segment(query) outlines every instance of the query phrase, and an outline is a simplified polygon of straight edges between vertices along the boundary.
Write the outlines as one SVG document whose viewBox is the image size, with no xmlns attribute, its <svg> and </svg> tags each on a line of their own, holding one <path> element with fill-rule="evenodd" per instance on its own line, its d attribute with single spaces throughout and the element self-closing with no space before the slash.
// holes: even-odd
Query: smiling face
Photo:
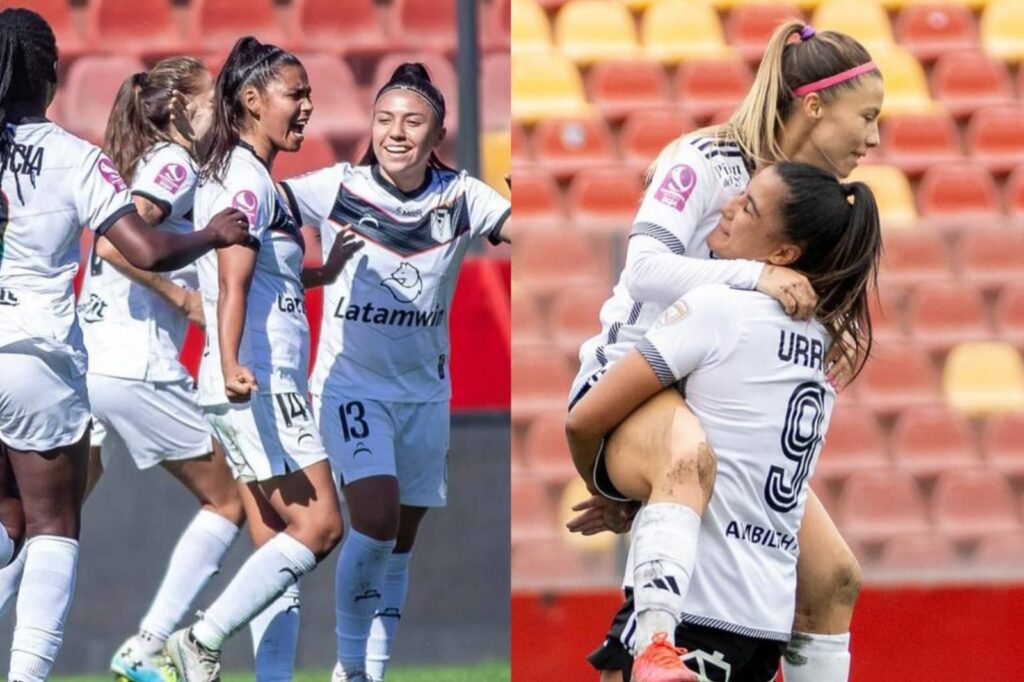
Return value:
<svg viewBox="0 0 1024 682">
<path fill-rule="evenodd" d="M 800 247 L 785 241 L 781 211 L 781 200 L 785 196 L 786 186 L 774 167 L 770 166 L 755 174 L 745 191 L 729 201 L 723 209 L 720 224 L 708 235 L 707 244 L 718 258 L 755 260 L 778 265 L 786 265 L 796 261 L 801 253 Z"/>
<path fill-rule="evenodd" d="M 431 152 L 440 145 L 444 138 L 445 132 L 433 110 L 424 98 L 407 90 L 395 89 L 387 92 L 378 99 L 374 107 L 371 134 L 372 147 L 382 172 L 390 181 L 403 190 L 414 189 L 423 183 Z"/>
<path fill-rule="evenodd" d="M 878 118 L 884 98 L 884 88 L 882 79 L 876 75 L 867 75 L 860 78 L 855 87 L 842 90 L 834 100 L 826 103 L 814 93 L 805 97 L 799 112 L 813 120 L 807 141 L 792 160 L 805 162 L 836 174 L 840 178 L 848 177 L 868 150 L 879 144 Z"/>
<path fill-rule="evenodd" d="M 295 152 L 299 149 L 304 138 L 304 129 L 313 111 L 310 88 L 306 72 L 302 66 L 293 64 L 282 64 L 276 68 L 276 77 L 269 80 L 265 90 L 261 92 L 251 85 L 243 95 L 243 101 L 254 119 L 253 124 L 257 132 L 277 151 Z"/>
</svg>

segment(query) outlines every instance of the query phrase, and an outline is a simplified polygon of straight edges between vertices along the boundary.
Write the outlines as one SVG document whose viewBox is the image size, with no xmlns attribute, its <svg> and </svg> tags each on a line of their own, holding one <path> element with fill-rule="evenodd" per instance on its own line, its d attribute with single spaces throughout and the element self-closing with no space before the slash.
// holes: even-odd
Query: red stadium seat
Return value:
<svg viewBox="0 0 1024 682">
<path fill-rule="evenodd" d="M 837 502 L 837 519 L 843 533 L 855 540 L 868 541 L 884 540 L 894 535 L 925 532 L 928 527 L 924 500 L 912 476 L 905 472 L 892 469 L 885 470 L 857 472 L 850 475 Z"/>
<path fill-rule="evenodd" d="M 488 52 L 503 52 L 507 54 L 510 46 L 511 38 L 511 0 L 493 0 L 480 8 L 481 38 L 481 48 Z"/>
<path fill-rule="evenodd" d="M 378 3 L 373 0 L 293 0 L 291 15 L 293 22 L 291 33 L 293 49 L 297 51 L 317 51 L 336 55 L 352 53 L 363 54 L 379 54 L 389 49 L 388 38 Z"/>
<path fill-rule="evenodd" d="M 1004 200 L 1007 213 L 1015 224 L 1024 224 L 1024 164 L 1016 168 L 1010 175 L 1006 182 Z"/>
<path fill-rule="evenodd" d="M 923 228 L 918 230 L 899 232 L 890 232 L 884 235 L 884 254 L 879 277 L 888 284 L 909 285 L 944 280 L 952 276 L 948 247 L 940 234 L 935 231 Z"/>
<path fill-rule="evenodd" d="M 548 227 L 556 225 L 565 219 L 560 192 L 551 174 L 539 166 L 523 164 L 516 164 L 513 169 L 513 183 L 516 191 L 515 212 L 516 225 L 531 224 L 540 224 Z"/>
<path fill-rule="evenodd" d="M 1024 234 L 1015 229 L 973 227 L 962 233 L 956 253 L 959 261 L 958 266 L 961 277 L 982 287 L 999 287 L 1018 278 L 1024 270 Z"/>
<path fill-rule="evenodd" d="M 977 22 L 969 9 L 960 5 L 951 4 L 934 4 L 908 5 L 901 10 L 895 24 L 897 41 L 923 62 L 930 62 L 944 54 L 979 49 Z"/>
<path fill-rule="evenodd" d="M 725 31 L 728 43 L 738 50 L 741 57 L 749 63 L 755 64 L 761 60 L 770 37 L 779 25 L 793 18 L 803 19 L 802 13 L 797 7 L 781 3 L 740 5 L 732 10 L 725 26 Z"/>
<path fill-rule="evenodd" d="M 560 179 L 567 179 L 584 168 L 606 164 L 614 160 L 611 134 L 606 123 L 600 118 L 575 118 L 573 119 L 543 119 L 536 126 L 532 138 L 537 161 Z"/>
<path fill-rule="evenodd" d="M 948 537 L 935 533 L 928 532 L 921 534 L 902 534 L 887 540 L 875 568 L 895 572 L 912 572 L 915 576 L 925 572 L 946 570 L 958 567 L 959 559 L 955 545 Z"/>
<path fill-rule="evenodd" d="M 984 423 L 981 438 L 982 453 L 988 467 L 1006 475 L 1018 477 L 1024 475 L 1024 414 L 1013 412 L 992 414 Z"/>
<path fill-rule="evenodd" d="M 1024 282 L 1009 282 L 1002 289 L 995 307 L 995 322 L 998 338 L 1020 347 L 1024 347 Z"/>
<path fill-rule="evenodd" d="M 909 175 L 919 175 L 932 166 L 951 164 L 964 160 L 960 137 L 955 122 L 949 114 L 943 113 L 898 114 L 889 118 L 883 123 L 882 134 L 882 146 L 887 161 Z"/>
<path fill-rule="evenodd" d="M 575 548 L 561 537 L 551 539 L 513 544 L 511 556 L 511 573 L 514 589 L 565 587 L 578 588 L 582 586 L 600 587 L 605 588 L 621 578 L 621 571 L 614 552 L 604 551 L 588 551 Z M 565 533 L 564 529 L 559 528 L 559 533 Z"/>
<path fill-rule="evenodd" d="M 311 133 L 335 140 L 351 143 L 368 133 L 370 126 L 370 114 L 361 103 L 361 99 L 353 95 L 358 91 L 354 75 L 344 60 L 325 54 L 299 54 L 299 58 L 305 68 L 312 90 L 315 109 L 308 128 Z"/>
<path fill-rule="evenodd" d="M 1003 569 L 1018 573 L 1024 564 L 1024 533 L 1010 533 L 999 532 L 983 536 L 978 544 L 972 559 L 973 566 L 980 569 Z"/>
<path fill-rule="evenodd" d="M 682 64 L 678 70 L 675 82 L 675 89 L 682 107 L 697 119 L 705 121 L 717 112 L 735 107 L 749 90 L 753 80 L 750 68 L 740 57 L 733 59 L 699 59 Z"/>
<path fill-rule="evenodd" d="M 554 499 L 543 480 L 529 472 L 525 475 L 514 477 L 511 482 L 511 534 L 513 543 L 533 541 L 555 537 L 556 532 Z"/>
<path fill-rule="evenodd" d="M 532 154 L 528 137 L 521 123 L 517 121 L 513 121 L 511 125 L 511 147 L 512 161 L 517 164 L 527 162 L 532 159 Z"/>
<path fill-rule="evenodd" d="M 932 167 L 925 171 L 917 192 L 918 204 L 923 217 L 949 225 L 962 225 L 969 224 L 973 227 L 979 221 L 995 222 L 999 220 L 1002 214 L 998 189 L 990 172 L 982 165 L 966 162 L 962 163 Z"/>
<path fill-rule="evenodd" d="M 877 352 L 867 363 L 856 383 L 859 397 L 863 404 L 879 414 L 893 413 L 911 406 L 924 406 L 938 403 L 941 399 L 937 373 L 928 354 L 914 345 Z"/>
<path fill-rule="evenodd" d="M 981 469 L 969 471 L 952 471 L 942 475 L 937 482 L 931 497 L 931 512 L 936 528 L 954 539 L 975 539 L 992 532 L 1012 532 L 1020 530 L 1019 518 L 1011 489 L 1003 477 L 998 473 Z"/>
<path fill-rule="evenodd" d="M 32 0 L 28 3 L 24 0 L 0 0 L 0 10 L 11 8 L 28 7 L 45 18 L 54 32 L 61 61 L 75 58 L 87 51 L 89 47 L 76 28 L 72 13 L 72 4 L 67 0 Z"/>
<path fill-rule="evenodd" d="M 390 53 L 383 57 L 375 69 L 370 92 L 372 97 L 388 81 L 396 68 L 405 62 L 419 62 L 425 66 L 434 84 L 441 90 L 446 102 L 446 125 L 450 139 L 454 139 L 458 128 L 458 97 L 457 76 L 451 62 L 438 52 L 410 52 L 408 53 Z"/>
<path fill-rule="evenodd" d="M 285 44 L 285 34 L 278 20 L 273 0 L 252 0 L 246 3 L 244 11 L 239 11 L 237 0 L 194 0 L 191 10 L 190 35 L 192 42 L 201 46 L 203 50 L 222 54 L 226 54 L 240 37 L 254 34 L 261 42 L 281 45 Z"/>
<path fill-rule="evenodd" d="M 571 386 L 572 376 L 566 359 L 547 344 L 536 347 L 527 347 L 521 344 L 515 344 L 512 349 L 512 359 L 515 370 L 512 376 L 512 394 L 511 408 L 513 421 L 520 424 L 533 419 L 545 412 L 550 412 L 564 415 L 567 410 L 569 390 Z"/>
<path fill-rule="evenodd" d="M 1016 106 L 988 107 L 977 110 L 971 118 L 966 131 L 967 152 L 971 159 L 987 167 L 992 173 L 1001 174 L 1010 173 L 1024 158 L 1024 108 Z"/>
<path fill-rule="evenodd" d="M 82 57 L 74 63 L 68 73 L 64 104 L 64 115 L 70 131 L 98 144 L 102 142 L 108 119 L 118 91 L 123 81 L 134 73 L 145 70 L 145 65 L 137 58 L 116 56 Z"/>
<path fill-rule="evenodd" d="M 876 418 L 868 409 L 839 401 L 832 414 L 823 449 L 814 473 L 828 479 L 844 478 L 857 471 L 885 468 L 889 465 L 883 434 Z"/>
<path fill-rule="evenodd" d="M 524 287 L 513 286 L 511 297 L 511 314 L 512 324 L 515 331 L 512 339 L 514 343 L 530 346 L 537 346 L 548 341 L 548 334 L 543 314 L 535 297 Z"/>
<path fill-rule="evenodd" d="M 275 179 L 282 180 L 333 165 L 337 161 L 334 150 L 326 138 L 314 135 L 307 135 L 299 151 L 295 153 L 279 153 L 275 159 L 273 173 Z"/>
<path fill-rule="evenodd" d="M 946 53 L 938 59 L 931 72 L 931 89 L 935 98 L 941 101 L 953 116 L 963 117 L 984 106 L 1013 104 L 1015 100 L 1007 67 L 1001 62 L 980 52 Z"/>
<path fill-rule="evenodd" d="M 567 195 L 570 217 L 574 224 L 585 230 L 608 231 L 625 235 L 629 232 L 643 192 L 641 179 L 633 169 L 625 166 L 607 166 L 583 169 L 572 180 Z"/>
<path fill-rule="evenodd" d="M 975 468 L 979 463 L 973 442 L 970 426 L 965 418 L 944 407 L 928 408 L 908 408 L 899 415 L 892 433 L 892 449 L 895 463 L 901 468 L 919 476 L 934 476 L 947 470 Z"/>
<path fill-rule="evenodd" d="M 590 101 L 597 106 L 605 117 L 611 120 L 620 120 L 638 110 L 646 108 L 663 107 L 670 102 L 670 90 L 662 65 L 653 61 L 606 61 L 594 65 L 587 79 L 587 90 Z"/>
<path fill-rule="evenodd" d="M 556 344 L 568 357 L 578 357 L 579 348 L 583 341 L 599 333 L 601 329 L 599 314 L 601 307 L 611 294 L 611 288 L 606 284 L 586 287 L 576 287 L 564 290 L 557 294 L 552 304 L 550 315 L 551 325 Z"/>
<path fill-rule="evenodd" d="M 391 34 L 399 36 L 411 47 L 447 52 L 454 52 L 456 45 L 456 31 L 457 21 L 456 0 L 394 0 L 393 15 L 396 22 Z"/>
<path fill-rule="evenodd" d="M 97 0 L 89 8 L 89 42 L 94 50 L 122 55 L 160 57 L 190 52 L 192 48 L 185 40 L 176 21 L 171 3 L 167 0 Z"/>
<path fill-rule="evenodd" d="M 666 145 L 686 133 L 696 129 L 697 125 L 692 116 L 674 107 L 670 108 L 637 111 L 627 118 L 619 135 L 620 147 L 625 161 L 640 169 L 645 169 L 651 164 Z"/>
<path fill-rule="evenodd" d="M 872 326 L 873 342 L 880 351 L 896 344 L 905 342 L 906 334 L 903 316 L 903 301 L 898 292 L 891 287 L 881 287 L 878 291 L 878 296 L 872 293 L 869 300 L 870 311 Z"/>
<path fill-rule="evenodd" d="M 984 299 L 977 290 L 960 282 L 947 282 L 918 287 L 909 298 L 907 308 L 911 331 L 916 339 L 930 349 L 945 350 L 962 341 L 988 340 L 993 336 L 987 318 Z"/>
<path fill-rule="evenodd" d="M 565 433 L 566 412 L 551 412 L 539 415 L 530 422 L 525 441 L 525 456 L 531 473 L 550 482 L 564 484 L 578 475 L 572 461 Z"/>
<path fill-rule="evenodd" d="M 507 130 L 511 122 L 511 86 L 510 57 L 508 52 L 499 52 L 486 55 L 483 59 L 481 68 L 482 112 L 483 125 L 485 130 Z"/>
<path fill-rule="evenodd" d="M 588 235 L 556 225 L 516 232 L 516 239 L 512 246 L 516 277 L 526 286 L 540 295 L 548 295 L 581 286 L 598 284 L 609 279 L 611 270 L 609 257 L 604 240 L 592 242 Z M 568 382 L 561 389 L 567 390 Z"/>
</svg>

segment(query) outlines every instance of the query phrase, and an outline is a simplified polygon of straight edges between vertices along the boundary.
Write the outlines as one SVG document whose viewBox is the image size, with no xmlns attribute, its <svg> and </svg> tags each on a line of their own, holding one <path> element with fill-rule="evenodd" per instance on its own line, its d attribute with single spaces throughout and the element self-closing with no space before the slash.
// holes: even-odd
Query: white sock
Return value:
<svg viewBox="0 0 1024 682">
<path fill-rule="evenodd" d="M 6 528 L 0 523 L 0 567 L 5 567 L 11 562 L 15 549 L 15 543 L 11 538 Z"/>
<path fill-rule="evenodd" d="M 291 682 L 293 673 L 298 642 L 300 619 L 300 583 L 295 583 L 287 588 L 281 595 L 250 621 L 249 626 L 253 642 L 256 682 Z"/>
<path fill-rule="evenodd" d="M 316 558 L 312 551 L 300 542 L 282 531 L 253 553 L 220 595 L 204 614 L 203 618 L 192 627 L 192 635 L 203 646 L 212 650 L 220 650 L 224 642 L 293 584 L 316 567 Z"/>
<path fill-rule="evenodd" d="M 392 553 L 388 561 L 381 603 L 374 617 L 367 646 L 366 663 L 366 674 L 374 680 L 383 680 L 390 656 L 390 652 L 402 614 L 408 590 L 409 576 L 410 553 Z"/>
<path fill-rule="evenodd" d="M 0 570 L 0 619 L 4 616 L 15 602 L 18 594 L 27 555 L 26 549 L 24 546 L 21 552 L 15 557 L 11 563 Z"/>
<path fill-rule="evenodd" d="M 671 638 L 681 618 L 684 600 L 695 563 L 697 543 L 701 519 L 692 508 L 676 503 L 655 503 L 647 505 L 639 512 L 632 539 L 634 551 L 634 599 L 637 622 L 634 649 L 635 656 L 649 645 L 654 634 L 664 631 Z"/>
<path fill-rule="evenodd" d="M 170 558 L 164 577 L 148 611 L 140 623 L 139 642 L 147 656 L 158 653 L 165 641 L 190 610 L 195 599 L 213 576 L 219 571 L 225 556 L 239 534 L 239 528 L 220 514 L 201 509 L 180 537 Z"/>
<path fill-rule="evenodd" d="M 338 662 L 348 677 L 364 671 L 368 640 L 374 615 L 381 603 L 388 561 L 396 542 L 394 539 L 385 541 L 375 539 L 351 529 L 341 549 L 336 567 L 335 583 L 337 652 Z"/>
<path fill-rule="evenodd" d="M 782 665 L 783 672 L 786 682 L 847 682 L 849 678 L 850 658 L 849 648 L 850 634 L 828 635 L 794 632 L 791 640 L 784 654 Z"/>
<path fill-rule="evenodd" d="M 12 642 L 9 678 L 25 682 L 42 682 L 47 678 L 61 647 L 64 624 L 74 593 L 79 546 L 76 540 L 64 537 L 41 535 L 29 539 L 22 551 L 27 555 L 16 610 L 17 618 Z"/>
</svg>

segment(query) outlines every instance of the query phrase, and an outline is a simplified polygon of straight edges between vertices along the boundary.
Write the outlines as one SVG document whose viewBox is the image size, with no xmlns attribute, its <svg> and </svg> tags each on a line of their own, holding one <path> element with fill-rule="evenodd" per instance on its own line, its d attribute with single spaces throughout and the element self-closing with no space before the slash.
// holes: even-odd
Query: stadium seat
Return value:
<svg viewBox="0 0 1024 682">
<path fill-rule="evenodd" d="M 549 344 L 544 344 L 537 347 L 528 347 L 522 344 L 515 344 L 512 348 L 512 360 L 515 370 L 512 375 L 511 409 L 513 424 L 522 424 L 530 421 L 545 412 L 549 412 L 564 415 L 567 409 L 569 392 L 573 378 L 566 359 Z"/>
<path fill-rule="evenodd" d="M 697 59 L 684 63 L 679 67 L 675 81 L 675 89 L 682 108 L 699 120 L 706 120 L 716 113 L 729 108 L 734 108 L 743 98 L 751 86 L 753 79 L 750 69 L 744 61 L 738 57 L 727 59 Z"/>
<path fill-rule="evenodd" d="M 1009 412 L 991 415 L 984 423 L 981 436 L 981 450 L 987 467 L 1008 476 L 1017 477 L 1024 475 L 1024 412 Z"/>
<path fill-rule="evenodd" d="M 1018 229 L 1006 229 L 993 227 L 972 226 L 961 233 L 959 247 L 956 251 L 958 262 L 958 269 L 962 278 L 984 288 L 997 288 L 1016 280 L 1024 269 L 1024 235 Z"/>
<path fill-rule="evenodd" d="M 879 49 L 884 49 L 894 45 L 893 30 L 888 15 L 883 7 L 873 0 L 824 0 L 815 10 L 811 23 L 817 30 L 831 30 L 843 32 L 855 38 L 872 54 Z"/>
<path fill-rule="evenodd" d="M 884 122 L 881 133 L 881 147 L 884 151 L 886 161 L 909 176 L 918 177 L 931 166 L 953 164 L 964 160 L 959 132 L 953 119 L 949 114 L 936 112 L 932 114 L 907 114 L 890 117 Z"/>
<path fill-rule="evenodd" d="M 281 153 L 276 156 L 273 167 L 273 175 L 276 180 L 282 180 L 333 165 L 337 161 L 335 152 L 330 143 L 326 138 L 313 134 L 307 134 L 299 151 L 294 153 Z"/>
<path fill-rule="evenodd" d="M 532 158 L 532 150 L 528 136 L 522 124 L 516 121 L 511 124 L 511 147 L 512 159 L 514 164 L 528 163 Z"/>
<path fill-rule="evenodd" d="M 1024 563 L 1024 533 L 1013 533 L 997 532 L 983 536 L 979 542 L 972 558 L 972 565 L 979 569 L 1005 569 L 1018 575 Z"/>
<path fill-rule="evenodd" d="M 28 3 L 24 0 L 0 0 L 0 10 L 21 7 L 29 7 L 46 19 L 54 33 L 58 47 L 59 56 L 62 61 L 76 58 L 91 49 L 79 32 L 73 19 L 72 4 L 67 0 L 32 0 Z"/>
<path fill-rule="evenodd" d="M 969 158 L 974 161 L 983 165 L 993 174 L 1006 174 L 1013 170 L 1024 158 L 1024 108 L 1018 106 L 979 108 L 972 116 L 966 131 L 966 139 Z"/>
<path fill-rule="evenodd" d="M 935 96 L 951 114 L 957 117 L 966 117 L 980 107 L 987 106 L 1009 105 L 1015 103 L 1009 72 L 1003 63 L 981 52 L 964 52 L 940 55 L 931 72 L 931 85 Z"/>
<path fill-rule="evenodd" d="M 587 78 L 587 82 L 590 101 L 598 107 L 604 117 L 612 121 L 618 121 L 638 111 L 642 111 L 648 108 L 664 108 L 670 102 L 671 96 L 669 83 L 662 67 L 656 62 L 643 60 L 613 61 L 601 62 L 593 66 Z"/>
<path fill-rule="evenodd" d="M 885 468 L 890 465 L 886 453 L 884 437 L 878 422 L 872 413 L 866 408 L 839 401 L 832 414 L 823 449 L 815 470 L 815 475 L 831 480 L 844 478 L 857 471 Z"/>
<path fill-rule="evenodd" d="M 549 296 L 566 289 L 599 284 L 610 279 L 611 269 L 607 247 L 600 241 L 592 241 L 589 236 L 578 231 L 557 226 L 549 226 L 544 229 L 532 229 L 517 233 L 513 248 L 513 260 L 516 264 L 515 275 L 521 282 L 539 295 Z M 565 381 L 559 390 L 564 392 L 568 390 L 569 383 Z"/>
<path fill-rule="evenodd" d="M 893 287 L 880 287 L 877 292 L 877 297 L 873 292 L 870 296 L 869 304 L 872 326 L 873 340 L 878 350 L 885 350 L 898 344 L 906 342 L 907 336 L 903 316 L 903 301 L 899 291 Z"/>
<path fill-rule="evenodd" d="M 514 50 L 512 58 L 512 117 L 525 123 L 532 123 L 543 117 L 562 116 L 581 116 L 590 114 L 590 106 L 585 99 L 582 80 L 576 66 L 568 59 L 555 53 L 520 53 Z"/>
<path fill-rule="evenodd" d="M 515 214 L 516 225 L 537 224 L 547 227 L 557 226 L 565 218 L 562 206 L 561 197 L 558 187 L 549 171 L 538 166 L 526 164 L 516 164 L 513 169 L 514 185 L 516 189 Z"/>
<path fill-rule="evenodd" d="M 567 201 L 572 222 L 582 230 L 618 233 L 624 236 L 628 234 L 638 207 L 643 190 L 639 175 L 629 166 L 605 166 L 585 169 L 576 174 L 569 187 Z"/>
<path fill-rule="evenodd" d="M 896 465 L 917 476 L 936 476 L 947 470 L 958 470 L 976 467 L 980 464 L 974 445 L 971 429 L 966 419 L 944 407 L 927 407 L 923 408 L 908 408 L 900 413 L 894 426 L 891 438 L 893 457 Z"/>
<path fill-rule="evenodd" d="M 907 302 L 907 311 L 911 332 L 917 341 L 932 350 L 946 351 L 958 342 L 988 340 L 993 336 L 987 317 L 985 303 L 980 293 L 974 288 L 961 282 L 949 281 L 920 286 L 913 291 Z"/>
<path fill-rule="evenodd" d="M 621 568 L 618 563 L 615 552 L 607 551 L 590 551 L 577 548 L 565 538 L 563 529 L 559 529 L 559 538 L 513 544 L 511 556 L 512 589 L 539 589 L 594 587 L 605 588 L 621 579 Z"/>
<path fill-rule="evenodd" d="M 1019 353 L 1012 345 L 1002 342 L 966 342 L 953 347 L 946 360 L 943 375 L 943 386 L 947 403 L 955 409 L 970 416 L 977 417 L 997 413 L 1024 410 L 1024 364 Z"/>
<path fill-rule="evenodd" d="M 912 54 L 902 47 L 894 45 L 887 47 L 876 47 L 871 50 L 873 59 L 883 76 L 885 85 L 885 102 L 880 116 L 884 119 L 893 115 L 905 113 L 933 112 L 940 109 L 939 105 L 932 100 L 929 93 L 927 80 L 922 66 Z"/>
<path fill-rule="evenodd" d="M 525 441 L 525 456 L 530 472 L 551 483 L 564 484 L 578 475 L 573 463 L 566 438 L 565 426 L 566 412 L 548 412 L 539 415 L 530 422 Z"/>
<path fill-rule="evenodd" d="M 802 14 L 795 6 L 781 3 L 738 5 L 730 14 L 725 27 L 725 32 L 729 42 L 739 53 L 742 58 L 752 65 L 760 61 L 771 35 L 778 26 L 791 19 L 803 19 Z"/>
<path fill-rule="evenodd" d="M 345 54 L 381 54 L 389 49 L 388 37 L 381 12 L 374 0 L 293 0 L 291 15 L 293 23 L 291 31 L 291 43 L 296 51 L 317 51 L 336 55 Z"/>
<path fill-rule="evenodd" d="M 481 32 L 481 49 L 488 53 L 501 52 L 507 55 L 511 47 L 510 38 L 511 16 L 511 0 L 494 0 L 489 3 L 485 3 L 485 7 L 481 9 L 481 20 L 483 24 Z"/>
<path fill-rule="evenodd" d="M 578 356 L 579 348 L 583 341 L 599 333 L 601 329 L 599 314 L 602 306 L 611 296 L 611 287 L 604 284 L 586 287 L 576 287 L 559 292 L 555 297 L 550 310 L 551 329 L 555 342 L 567 357 Z"/>
<path fill-rule="evenodd" d="M 901 533 L 918 533 L 926 531 L 928 527 L 924 500 L 912 476 L 908 473 L 893 469 L 856 472 L 850 475 L 836 504 L 837 513 L 836 518 L 844 535 L 860 541 L 880 541 Z"/>
<path fill-rule="evenodd" d="M 627 8 L 614 0 L 569 0 L 555 16 L 554 27 L 555 41 L 561 53 L 581 65 L 589 65 L 602 60 L 634 58 L 640 51 L 633 20 Z"/>
<path fill-rule="evenodd" d="M 866 183 L 871 189 L 877 202 L 882 230 L 896 230 L 914 227 L 919 221 L 910 184 L 906 176 L 895 166 L 883 164 L 861 164 L 849 175 L 849 181 L 858 181 Z"/>
<path fill-rule="evenodd" d="M 528 289 L 521 286 L 512 286 L 510 301 L 511 318 L 514 331 L 512 338 L 513 344 L 521 344 L 535 347 L 541 344 L 548 342 L 549 336 L 543 313 L 536 298 L 532 296 Z"/>
<path fill-rule="evenodd" d="M 480 77 L 482 118 L 483 125 L 486 130 L 507 130 L 511 122 L 511 60 L 508 51 L 503 51 L 485 55 L 483 58 Z"/>
<path fill-rule="evenodd" d="M 286 35 L 279 22 L 273 0 L 253 0 L 247 3 L 244 12 L 239 11 L 237 0 L 194 0 L 190 9 L 191 16 L 189 36 L 191 43 L 199 45 L 203 51 L 226 54 L 241 36 L 254 35 L 262 42 L 278 45 L 285 44 Z"/>
<path fill-rule="evenodd" d="M 713 7 L 702 2 L 690 2 L 686 0 L 661 0 L 646 9 L 641 22 L 641 41 L 645 56 L 666 64 L 676 64 L 680 62 L 698 58 L 706 59 L 727 58 L 734 53 L 725 41 L 721 23 Z"/>
<path fill-rule="evenodd" d="M 923 349 L 909 345 L 902 348 L 893 348 L 873 354 L 856 382 L 858 396 L 862 404 L 873 410 L 877 414 L 892 414 L 908 407 L 934 405 L 941 399 L 936 371 L 929 356 Z"/>
<path fill-rule="evenodd" d="M 1015 225 L 1021 226 L 1024 225 L 1024 165 L 1019 165 L 1011 174 L 1007 180 L 1005 187 L 1004 202 L 1005 208 L 1008 215 Z"/>
<path fill-rule="evenodd" d="M 653 162 L 664 147 L 672 141 L 697 128 L 697 124 L 692 117 L 676 108 L 665 108 L 638 111 L 631 114 L 626 120 L 619 134 L 620 149 L 625 162 L 643 171 Z"/>
<path fill-rule="evenodd" d="M 136 58 L 117 56 L 86 56 L 75 61 L 69 69 L 63 111 L 70 131 L 95 143 L 101 144 L 111 110 L 122 82 L 133 73 L 145 70 L 145 64 Z"/>
<path fill-rule="evenodd" d="M 134 0 L 127 2 L 120 0 L 99 0 L 91 5 L 88 13 L 88 42 L 93 50 L 121 55 L 145 57 L 161 57 L 191 52 L 191 46 L 187 44 L 175 19 L 171 3 L 167 0 Z"/>
<path fill-rule="evenodd" d="M 954 542 L 942 534 L 931 532 L 902 534 L 886 540 L 875 569 L 898 573 L 907 572 L 912 573 L 915 577 L 925 573 L 954 569 L 959 568 L 959 559 Z"/>
<path fill-rule="evenodd" d="M 494 131 L 482 133 L 480 142 L 481 179 L 494 189 L 507 198 L 511 199 L 511 193 L 504 176 L 511 174 L 511 139 L 509 131 Z"/>
<path fill-rule="evenodd" d="M 978 31 L 977 22 L 970 10 L 963 6 L 948 4 L 910 4 L 900 11 L 895 27 L 898 42 L 906 48 L 918 59 L 923 62 L 930 62 L 947 53 L 953 53 L 979 49 Z"/>
<path fill-rule="evenodd" d="M 369 132 L 370 126 L 370 112 L 365 109 L 360 98 L 352 96 L 358 90 L 355 78 L 347 63 L 343 60 L 327 54 L 299 54 L 298 56 L 306 71 L 312 91 L 315 110 L 309 125 L 310 132 L 333 140 L 353 142 Z"/>
<path fill-rule="evenodd" d="M 511 478 L 511 534 L 513 543 L 528 542 L 555 537 L 556 533 L 554 500 L 545 483 L 541 478 L 528 471 L 525 475 Z"/>
<path fill-rule="evenodd" d="M 967 540 L 976 539 L 991 532 L 1012 532 L 1020 530 L 1019 516 L 1010 487 L 1002 476 L 995 472 L 980 469 L 965 471 L 950 471 L 939 477 L 931 497 L 931 515 L 936 528 L 953 539 Z"/>
<path fill-rule="evenodd" d="M 551 118 L 542 120 L 537 124 L 532 137 L 536 159 L 558 179 L 567 179 L 582 169 L 596 165 L 606 164 L 614 160 L 614 153 L 611 134 L 605 121 L 598 117 L 558 119 Z"/>
<path fill-rule="evenodd" d="M 985 51 L 990 55 L 1005 62 L 1018 63 L 1024 56 L 1024 6 L 1017 0 L 990 0 L 981 15 L 980 30 L 981 42 Z"/>
<path fill-rule="evenodd" d="M 512 0 L 511 15 L 511 40 L 514 53 L 533 52 L 549 52 L 553 47 L 550 24 L 544 9 L 533 0 Z"/>
<path fill-rule="evenodd" d="M 1008 282 L 1001 290 L 994 309 L 996 331 L 999 339 L 1010 343 L 1020 348 L 1024 348 L 1024 282 L 1018 281 Z"/>
<path fill-rule="evenodd" d="M 998 189 L 992 176 L 985 167 L 975 163 L 966 162 L 932 167 L 925 171 L 918 188 L 918 203 L 923 217 L 944 224 L 975 225 L 979 222 L 997 222 L 1002 214 Z"/>
<path fill-rule="evenodd" d="M 952 276 L 947 245 L 939 233 L 925 228 L 901 232 L 889 232 L 884 234 L 884 250 L 880 278 L 885 284 L 903 286 L 942 281 Z"/>
<path fill-rule="evenodd" d="M 452 54 L 456 48 L 457 5 L 456 0 L 393 0 L 392 16 L 395 22 L 391 32 L 393 36 L 399 36 L 410 49 L 438 51 Z"/>
</svg>

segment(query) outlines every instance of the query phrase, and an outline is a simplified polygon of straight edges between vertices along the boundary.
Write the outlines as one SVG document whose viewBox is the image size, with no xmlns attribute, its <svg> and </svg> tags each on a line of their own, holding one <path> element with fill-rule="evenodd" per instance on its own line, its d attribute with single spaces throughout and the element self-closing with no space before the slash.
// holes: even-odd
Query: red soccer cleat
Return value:
<svg viewBox="0 0 1024 682">
<path fill-rule="evenodd" d="M 665 633 L 656 633 L 652 638 L 651 644 L 647 646 L 635 660 L 632 669 L 632 678 L 634 682 L 700 682 L 697 674 L 685 666 L 679 657 L 686 653 L 685 649 L 675 647 L 669 642 Z"/>
</svg>

